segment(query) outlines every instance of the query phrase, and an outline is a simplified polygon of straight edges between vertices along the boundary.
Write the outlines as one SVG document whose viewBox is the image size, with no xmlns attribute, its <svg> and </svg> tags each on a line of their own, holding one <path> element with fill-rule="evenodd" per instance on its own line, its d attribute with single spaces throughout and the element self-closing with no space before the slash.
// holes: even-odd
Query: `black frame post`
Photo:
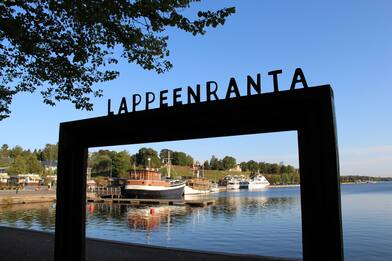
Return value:
<svg viewBox="0 0 392 261">
<path fill-rule="evenodd" d="M 60 127 L 60 135 L 58 159 L 58 169 L 56 217 L 55 240 L 55 260 L 85 260 L 85 233 L 86 189 L 86 176 L 88 148 L 84 147 L 79 144 L 77 139 L 73 140 L 73 137 L 68 135 L 69 133 L 66 128 Z"/>
<path fill-rule="evenodd" d="M 330 99 L 323 99 L 318 106 L 313 106 L 314 110 L 310 110 L 307 115 L 304 124 L 298 131 L 299 160 L 300 166 L 301 202 L 303 253 L 304 260 L 344 260 L 343 249 L 340 195 L 339 166 L 336 127 L 333 102 L 333 97 Z"/>
</svg>

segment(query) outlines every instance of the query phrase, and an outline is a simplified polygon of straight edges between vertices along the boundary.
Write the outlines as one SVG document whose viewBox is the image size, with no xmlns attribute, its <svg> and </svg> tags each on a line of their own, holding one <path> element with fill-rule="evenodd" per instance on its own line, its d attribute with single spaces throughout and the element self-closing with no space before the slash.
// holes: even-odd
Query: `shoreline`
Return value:
<svg viewBox="0 0 392 261">
<path fill-rule="evenodd" d="M 300 184 L 289 184 L 285 185 L 270 185 L 265 188 L 279 188 L 294 187 L 300 187 Z"/>
<path fill-rule="evenodd" d="M 20 204 L 41 203 L 45 203 L 56 202 L 56 191 L 19 191 L 17 195 L 13 189 L 9 191 L 0 191 L 0 207 L 11 205 Z M 300 187 L 300 184 L 289 184 L 287 185 L 270 185 L 265 188 L 291 188 Z M 362 183 L 350 183 L 347 182 L 339 184 L 343 185 L 358 185 L 371 184 L 375 184 L 390 183 L 388 182 Z M 219 187 L 219 192 L 225 192 L 228 190 L 224 187 Z M 86 195 L 86 198 L 91 198 L 91 195 Z"/>
<path fill-rule="evenodd" d="M 11 190 L 12 191 L 1 191 L 0 196 L 0 206 L 4 206 L 18 204 L 40 203 L 51 202 L 55 202 L 56 200 L 56 195 L 55 191 L 19 191 L 17 195 L 16 192 Z"/>
</svg>

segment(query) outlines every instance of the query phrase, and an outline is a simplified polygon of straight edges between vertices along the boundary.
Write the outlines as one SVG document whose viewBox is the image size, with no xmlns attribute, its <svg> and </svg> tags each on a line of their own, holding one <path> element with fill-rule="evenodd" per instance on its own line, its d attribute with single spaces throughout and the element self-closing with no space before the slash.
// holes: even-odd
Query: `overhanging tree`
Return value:
<svg viewBox="0 0 392 261">
<path fill-rule="evenodd" d="M 117 63 L 122 58 L 131 63 L 135 63 L 147 70 L 154 70 L 160 74 L 170 69 L 173 65 L 166 59 L 169 55 L 168 38 L 164 31 L 171 26 L 196 35 L 206 33 L 206 27 L 214 27 L 224 24 L 227 17 L 235 12 L 235 8 L 225 8 L 215 11 L 199 11 L 195 18 L 191 19 L 182 14 L 194 2 L 200 2 L 200 0 L 100 0 L 96 1 L 38 0 L 22 0 L 18 1 L 0 1 L 0 120 L 9 117 L 11 103 L 14 95 L 20 92 L 33 92 L 38 90 L 42 94 L 44 103 L 54 106 L 58 101 L 69 100 L 79 109 L 92 110 L 93 106 L 90 100 L 91 96 L 102 97 L 102 90 L 94 90 L 92 84 L 112 80 L 119 76 L 119 72 L 108 65 Z M 115 50 L 121 50 L 120 58 L 115 54 Z"/>
</svg>

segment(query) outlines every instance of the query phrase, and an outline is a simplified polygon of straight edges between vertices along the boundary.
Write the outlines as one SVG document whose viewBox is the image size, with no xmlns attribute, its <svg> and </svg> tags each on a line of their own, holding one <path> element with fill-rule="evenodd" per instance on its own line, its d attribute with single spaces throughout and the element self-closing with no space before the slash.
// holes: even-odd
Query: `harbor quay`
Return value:
<svg viewBox="0 0 392 261">
<path fill-rule="evenodd" d="M 18 191 L 12 190 L 1 191 L 0 189 L 0 206 L 2 205 L 21 204 L 38 203 L 51 202 L 55 202 L 56 198 L 56 192 L 54 191 L 43 190 L 39 191 L 28 191 L 22 190 Z"/>
<path fill-rule="evenodd" d="M 89 203 L 119 204 L 142 205 L 164 205 L 181 206 L 186 205 L 192 207 L 204 207 L 215 203 L 215 199 L 201 197 L 201 198 L 170 199 L 131 199 L 116 197 L 102 197 L 98 196 L 94 193 L 87 193 L 87 198 L 86 202 Z M 17 193 L 14 191 L 0 191 L 0 206 L 18 204 L 30 204 L 37 203 L 56 202 L 56 196 L 55 191 L 22 191 Z"/>
</svg>

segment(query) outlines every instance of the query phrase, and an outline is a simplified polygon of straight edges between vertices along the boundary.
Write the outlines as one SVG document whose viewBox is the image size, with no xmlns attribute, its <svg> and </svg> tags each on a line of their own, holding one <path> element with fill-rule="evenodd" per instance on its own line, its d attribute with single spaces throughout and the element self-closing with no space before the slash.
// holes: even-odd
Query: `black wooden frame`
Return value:
<svg viewBox="0 0 392 261">
<path fill-rule="evenodd" d="M 325 85 L 311 88 L 249 96 L 195 104 L 191 104 L 113 116 L 108 116 L 64 123 L 60 124 L 58 171 L 55 241 L 55 260 L 85 260 L 86 169 L 88 148 L 92 147 L 180 140 L 296 130 L 298 134 L 301 192 L 301 204 L 303 255 L 303 260 L 344 260 L 341 215 L 338 151 L 332 87 Z M 201 124 L 191 124 L 196 122 Z"/>
</svg>

